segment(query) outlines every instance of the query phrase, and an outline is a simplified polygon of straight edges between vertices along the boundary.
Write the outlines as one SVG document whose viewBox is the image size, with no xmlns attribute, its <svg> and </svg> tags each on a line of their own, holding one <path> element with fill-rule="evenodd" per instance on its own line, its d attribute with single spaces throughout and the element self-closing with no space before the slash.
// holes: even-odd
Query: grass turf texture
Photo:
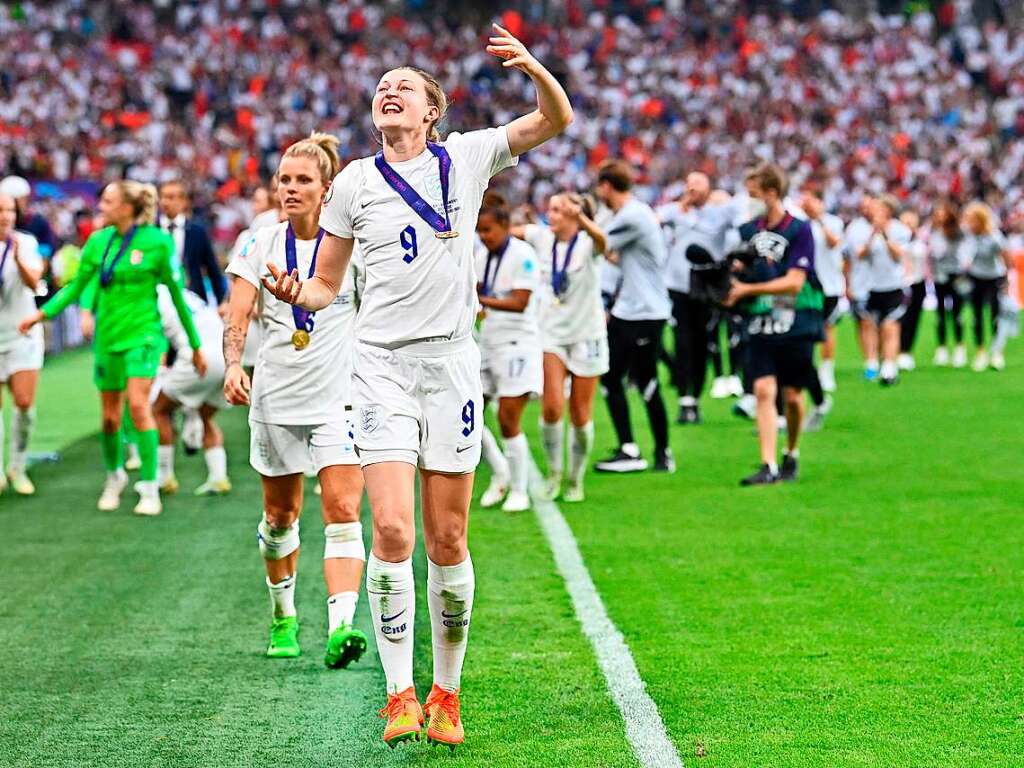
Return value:
<svg viewBox="0 0 1024 768">
<path fill-rule="evenodd" d="M 588 503 L 562 506 L 612 618 L 624 633 L 673 740 L 690 766 L 985 766 L 1018 764 L 1024 751 L 1024 677 L 1019 662 L 1024 633 L 1019 588 L 1024 562 L 1024 522 L 1020 520 L 1024 345 L 1014 344 L 1004 373 L 921 369 L 891 391 L 859 381 L 849 322 L 841 330 L 840 392 L 824 433 L 806 438 L 798 485 L 740 490 L 735 482 L 758 461 L 751 425 L 728 414 L 729 402 L 707 402 L 703 427 L 672 427 L 679 474 L 588 478 Z M 379 741 L 382 677 L 373 651 L 351 670 L 333 673 L 322 667 L 325 621 L 320 563 L 322 536 L 313 496 L 307 500 L 298 591 L 304 656 L 289 662 L 263 659 L 269 614 L 253 530 L 260 511 L 259 486 L 247 465 L 244 419 L 240 411 L 225 418 L 235 492 L 226 499 L 171 498 L 160 519 L 134 519 L 128 493 L 120 512 L 106 515 L 93 510 L 101 479 L 95 438 L 74 443 L 59 464 L 37 469 L 37 499 L 0 498 L 0 522 L 13 534 L 0 613 L 0 639 L 7 651 L 0 673 L 0 763 L 13 766 L 300 765 L 634 766 L 622 728 L 533 517 L 475 511 L 471 541 L 479 584 L 464 691 L 468 742 L 453 756 L 418 745 L 391 752 Z M 75 381 L 54 364 L 43 377 L 79 408 L 95 408 L 88 369 Z M 422 587 L 417 622 L 418 690 L 429 688 L 429 629 Z M 200 482 L 203 461 L 178 457 L 184 492 Z M 613 444 L 604 403 L 596 406 L 598 452 Z M 41 429 L 51 429 L 56 407 L 40 404 Z M 930 327 L 925 328 L 917 359 L 930 360 Z M 526 418 L 535 452 L 539 447 L 533 409 Z M 360 601 L 357 625 L 369 633 L 365 600 Z M 632 399 L 635 425 L 645 421 L 638 399 Z"/>
</svg>

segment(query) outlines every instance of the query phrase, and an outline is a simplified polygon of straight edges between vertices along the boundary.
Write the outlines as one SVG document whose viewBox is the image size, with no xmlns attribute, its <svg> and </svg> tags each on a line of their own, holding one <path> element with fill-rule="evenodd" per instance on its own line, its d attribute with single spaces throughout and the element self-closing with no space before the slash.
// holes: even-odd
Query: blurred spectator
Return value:
<svg viewBox="0 0 1024 768">
<path fill-rule="evenodd" d="M 171 180 L 163 183 L 159 190 L 159 213 L 157 224 L 173 238 L 178 260 L 184 271 L 188 289 L 207 303 L 212 296 L 217 306 L 222 303 L 226 295 L 226 281 L 217 259 L 209 236 L 203 224 L 189 215 L 190 200 L 184 183 L 179 180 Z"/>
</svg>

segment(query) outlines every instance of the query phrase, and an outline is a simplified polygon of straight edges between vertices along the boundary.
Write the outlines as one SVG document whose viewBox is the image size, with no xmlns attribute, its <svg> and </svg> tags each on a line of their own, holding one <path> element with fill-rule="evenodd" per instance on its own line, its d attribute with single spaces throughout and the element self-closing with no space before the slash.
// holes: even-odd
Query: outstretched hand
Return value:
<svg viewBox="0 0 1024 768">
<path fill-rule="evenodd" d="M 279 300 L 295 305 L 298 301 L 302 286 L 302 282 L 299 278 L 298 270 L 294 269 L 290 274 L 272 263 L 268 263 L 267 266 L 274 281 L 267 277 L 262 277 L 261 282 L 266 289 Z"/>
<path fill-rule="evenodd" d="M 497 34 L 489 38 L 489 44 L 486 48 L 487 52 L 505 60 L 501 66 L 505 67 L 513 67 L 528 74 L 531 67 L 537 64 L 537 61 L 524 44 L 506 29 L 494 22 L 493 27 Z"/>
<path fill-rule="evenodd" d="M 20 321 L 18 325 L 18 332 L 23 335 L 27 335 L 33 327 L 44 319 L 44 315 L 41 311 L 37 311 Z"/>
</svg>

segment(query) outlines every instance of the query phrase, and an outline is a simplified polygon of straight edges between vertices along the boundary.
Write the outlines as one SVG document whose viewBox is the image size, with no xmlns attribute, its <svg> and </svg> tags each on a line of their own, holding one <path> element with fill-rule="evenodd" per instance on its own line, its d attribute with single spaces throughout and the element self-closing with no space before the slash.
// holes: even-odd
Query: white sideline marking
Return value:
<svg viewBox="0 0 1024 768">
<path fill-rule="evenodd" d="M 656 705 L 648 694 L 624 637 L 611 620 L 583 560 L 573 533 L 556 504 L 541 498 L 543 479 L 535 463 L 531 458 L 530 467 L 530 488 L 534 510 L 553 554 L 557 569 L 562 576 L 584 634 L 589 639 L 612 696 L 625 722 L 627 738 L 640 765 L 646 768 L 683 768 L 683 764 L 668 736 Z"/>
</svg>

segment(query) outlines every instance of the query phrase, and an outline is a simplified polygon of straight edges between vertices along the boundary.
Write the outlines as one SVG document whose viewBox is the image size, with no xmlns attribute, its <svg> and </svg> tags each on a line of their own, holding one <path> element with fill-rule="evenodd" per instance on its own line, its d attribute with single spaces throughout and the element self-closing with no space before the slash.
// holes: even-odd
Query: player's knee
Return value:
<svg viewBox="0 0 1024 768">
<path fill-rule="evenodd" d="M 324 529 L 325 540 L 324 559 L 346 558 L 365 561 L 366 557 L 361 523 L 357 522 L 331 523 L 327 524 Z"/>
<path fill-rule="evenodd" d="M 774 400 L 777 393 L 776 381 L 771 377 L 762 377 L 755 380 L 753 388 L 755 397 L 760 401 L 765 400 Z"/>
<path fill-rule="evenodd" d="M 258 541 L 261 554 L 267 560 L 279 560 L 287 557 L 299 549 L 300 542 L 299 533 L 299 521 L 293 517 L 289 523 L 271 517 L 269 513 L 265 513 L 264 517 L 259 523 L 257 533 Z"/>
<path fill-rule="evenodd" d="M 784 390 L 784 396 L 786 404 L 793 406 L 798 406 L 802 404 L 802 390 L 792 387 L 786 387 Z"/>
<path fill-rule="evenodd" d="M 380 513 L 374 510 L 374 545 L 389 556 L 399 559 L 403 559 L 411 554 L 414 544 L 414 531 L 399 516 Z"/>
<path fill-rule="evenodd" d="M 578 427 L 586 425 L 591 419 L 592 410 L 589 403 L 580 403 L 570 402 L 570 420 L 573 425 Z"/>
<path fill-rule="evenodd" d="M 121 428 L 121 421 L 120 414 L 110 414 L 104 413 L 101 420 L 101 429 L 103 433 L 108 434 L 116 433 Z"/>
<path fill-rule="evenodd" d="M 467 545 L 466 527 L 461 519 L 454 519 L 435 525 L 427 539 L 427 554 L 433 562 L 442 563 L 460 562 L 465 556 Z"/>
<path fill-rule="evenodd" d="M 33 404 L 33 400 L 31 396 L 27 394 L 17 393 L 13 395 L 13 401 L 14 405 L 18 410 L 25 411 L 29 410 Z"/>
<path fill-rule="evenodd" d="M 556 423 L 560 421 L 562 417 L 562 413 L 563 409 L 560 404 L 544 402 L 542 409 L 542 417 L 544 421 L 550 424 Z"/>
<path fill-rule="evenodd" d="M 147 423 L 152 414 L 149 402 L 144 402 L 135 401 L 130 403 L 129 408 L 130 416 L 134 424 L 138 427 Z"/>
<path fill-rule="evenodd" d="M 323 515 L 325 524 L 340 523 L 338 524 L 359 523 L 361 509 L 360 505 L 361 497 L 350 497 L 348 498 L 336 498 L 328 500 L 323 500 Z"/>
</svg>

